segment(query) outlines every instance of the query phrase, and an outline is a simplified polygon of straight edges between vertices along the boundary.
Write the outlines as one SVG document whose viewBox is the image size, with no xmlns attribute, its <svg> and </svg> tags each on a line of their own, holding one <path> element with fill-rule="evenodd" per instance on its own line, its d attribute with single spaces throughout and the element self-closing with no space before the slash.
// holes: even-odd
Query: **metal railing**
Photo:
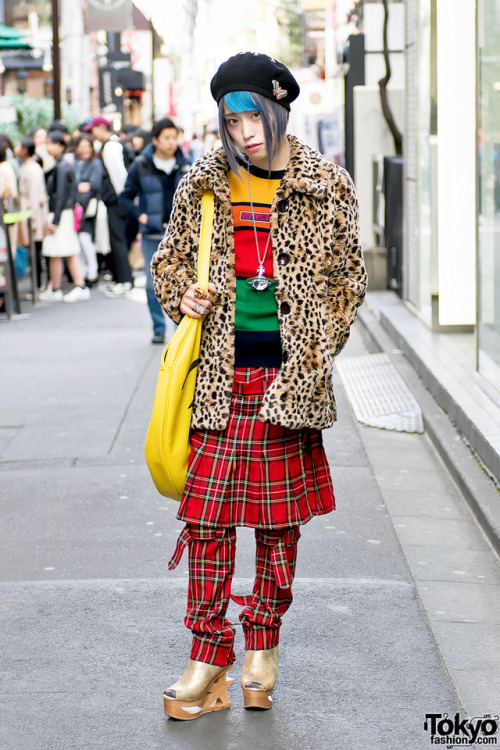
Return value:
<svg viewBox="0 0 500 750">
<path fill-rule="evenodd" d="M 12 320 L 14 309 L 17 314 L 21 314 L 21 299 L 16 275 L 14 255 L 11 243 L 9 228 L 24 221 L 27 221 L 29 243 L 28 248 L 31 272 L 32 304 L 36 303 L 37 288 L 36 265 L 36 255 L 32 229 L 31 214 L 30 210 L 7 213 L 0 213 L 0 233 L 6 238 L 0 244 L 0 291 L 3 295 L 5 308 L 8 319 Z"/>
</svg>

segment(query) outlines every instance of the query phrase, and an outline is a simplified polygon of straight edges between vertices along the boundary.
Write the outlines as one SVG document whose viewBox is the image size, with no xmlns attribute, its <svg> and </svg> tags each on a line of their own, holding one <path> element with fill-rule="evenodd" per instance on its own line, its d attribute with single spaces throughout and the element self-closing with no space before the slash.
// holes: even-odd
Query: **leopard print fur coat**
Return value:
<svg viewBox="0 0 500 750">
<path fill-rule="evenodd" d="M 358 206 L 352 181 L 345 170 L 327 161 L 315 150 L 288 136 L 291 148 L 289 163 L 275 196 L 271 211 L 271 225 L 275 287 L 282 347 L 282 365 L 278 375 L 265 394 L 259 417 L 264 421 L 294 429 L 306 428 L 325 429 L 336 420 L 336 408 L 332 385 L 333 360 L 348 340 L 349 331 L 365 293 L 367 279 L 358 237 Z M 177 323 L 183 318 L 178 308 L 183 295 L 196 276 L 202 194 L 208 190 L 214 191 L 215 209 L 210 270 L 210 280 L 219 292 L 213 296 L 213 307 L 204 323 L 192 418 L 192 428 L 222 430 L 228 422 L 234 367 L 234 332 L 236 284 L 232 211 L 227 176 L 229 165 L 221 148 L 200 158 L 178 186 L 169 225 L 151 264 L 156 295 L 167 314 Z"/>
</svg>

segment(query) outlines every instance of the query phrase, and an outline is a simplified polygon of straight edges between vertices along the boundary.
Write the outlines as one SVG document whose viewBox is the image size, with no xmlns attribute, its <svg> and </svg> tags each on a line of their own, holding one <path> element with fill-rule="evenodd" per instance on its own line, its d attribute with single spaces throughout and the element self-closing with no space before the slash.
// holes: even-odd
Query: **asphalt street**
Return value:
<svg viewBox="0 0 500 750">
<path fill-rule="evenodd" d="M 239 682 L 244 643 L 239 629 L 230 708 L 187 723 L 164 718 L 161 691 L 180 676 L 188 660 L 190 635 L 183 625 L 187 575 L 186 555 L 173 573 L 166 570 L 181 525 L 175 518 L 177 504 L 157 494 L 144 461 L 143 448 L 162 347 L 151 346 L 149 317 L 139 288 L 127 299 L 108 299 L 96 288 L 89 303 L 24 305 L 25 315 L 12 321 L 0 320 L 0 586 L 2 671 L 0 745 L 4 750 L 198 750 L 388 750 L 421 750 L 432 747 L 429 732 L 423 728 L 426 714 L 495 715 L 500 707 L 500 577 L 498 561 L 424 435 L 396 433 L 365 427 L 356 422 L 339 380 L 334 376 L 340 420 L 323 434 L 337 496 L 337 511 L 303 526 L 292 609 L 285 615 L 280 646 L 280 670 L 271 712 L 245 712 Z M 252 587 L 254 534 L 243 528 L 238 531 L 238 552 L 234 591 L 244 595 Z M 376 350 L 359 322 L 342 358 Z M 237 623 L 239 608 L 231 603 L 228 617 Z"/>
</svg>

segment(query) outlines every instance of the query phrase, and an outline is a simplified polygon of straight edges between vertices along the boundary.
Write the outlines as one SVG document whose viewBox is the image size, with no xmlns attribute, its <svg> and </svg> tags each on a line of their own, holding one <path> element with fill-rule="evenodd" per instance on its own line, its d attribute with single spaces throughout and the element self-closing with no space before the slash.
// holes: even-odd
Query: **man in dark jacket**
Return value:
<svg viewBox="0 0 500 750">
<path fill-rule="evenodd" d="M 100 153 L 104 169 L 101 187 L 101 198 L 107 209 L 109 236 L 111 251 L 112 271 L 115 282 L 107 292 L 107 296 L 114 297 L 119 297 L 127 293 L 133 287 L 133 280 L 132 273 L 128 258 L 129 245 L 126 238 L 125 229 L 127 215 L 118 202 L 118 196 L 125 185 L 129 163 L 124 145 L 112 130 L 111 123 L 102 116 L 97 116 L 85 127 L 85 131 L 90 132 L 95 140 L 99 141 L 102 145 Z"/>
<path fill-rule="evenodd" d="M 130 167 L 124 189 L 119 197 L 119 203 L 126 211 L 127 215 L 133 215 L 138 219 L 142 240 L 142 249 L 145 266 L 147 299 L 153 325 L 153 343 L 163 344 L 165 337 L 165 321 L 162 309 L 155 296 L 150 269 L 151 260 L 163 235 L 171 213 L 174 193 L 181 179 L 191 165 L 178 146 L 178 129 L 170 119 L 164 118 L 155 123 L 152 130 L 152 141 Z"/>
</svg>

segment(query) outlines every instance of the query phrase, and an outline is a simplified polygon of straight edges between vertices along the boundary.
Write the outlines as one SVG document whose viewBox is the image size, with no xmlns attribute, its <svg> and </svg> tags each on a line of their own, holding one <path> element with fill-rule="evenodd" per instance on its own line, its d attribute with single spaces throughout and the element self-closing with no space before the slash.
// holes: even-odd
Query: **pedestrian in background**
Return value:
<svg viewBox="0 0 500 750">
<path fill-rule="evenodd" d="M 178 128 L 178 144 L 184 156 L 188 158 L 192 163 L 192 155 L 190 151 L 190 141 L 186 138 L 184 128 Z"/>
<path fill-rule="evenodd" d="M 16 172 L 8 156 L 9 149 L 7 140 L 3 140 L 0 133 L 0 197 L 3 201 L 4 210 L 8 211 L 16 209 L 14 204 L 18 197 L 18 186 Z"/>
<path fill-rule="evenodd" d="M 251 595 L 232 598 L 244 607 L 240 615 L 245 638 L 245 654 L 241 676 L 245 708 L 270 708 L 278 667 L 278 646 L 282 617 L 290 606 L 300 524 L 334 509 L 333 487 L 320 433 L 337 419 L 331 379 L 334 359 L 344 346 L 365 293 L 366 277 L 357 228 L 358 209 L 354 188 L 348 173 L 286 133 L 291 102 L 299 95 L 299 86 L 287 67 L 263 54 L 241 53 L 221 65 L 210 86 L 218 105 L 222 148 L 199 159 L 179 186 L 166 235 L 152 261 L 156 293 L 165 310 L 177 324 L 184 315 L 204 320 L 191 422 L 191 451 L 185 488 L 177 516 L 185 525 L 168 568 L 175 569 L 186 546 L 189 554 L 188 606 L 185 623 L 193 635 L 190 659 L 182 677 L 164 692 L 165 712 L 175 718 L 192 719 L 206 712 L 229 707 L 226 673 L 234 662 L 234 626 L 225 618 L 234 570 L 236 526 L 254 527 L 256 539 L 256 577 Z M 215 206 L 208 296 L 198 285 L 196 274 L 202 195 L 207 189 L 214 192 Z"/>
<path fill-rule="evenodd" d="M 0 143 L 5 147 L 6 151 L 6 160 L 11 166 L 14 171 L 17 181 L 19 177 L 19 172 L 20 166 L 15 156 L 15 147 L 11 139 L 8 135 L 4 133 L 0 133 Z"/>
<path fill-rule="evenodd" d="M 98 265 L 96 251 L 94 244 L 95 227 L 99 196 L 101 189 L 103 171 L 102 162 L 96 158 L 91 137 L 83 133 L 75 142 L 75 151 L 76 157 L 74 167 L 77 189 L 76 201 L 82 208 L 82 218 L 78 235 L 81 250 L 80 257 L 83 272 L 87 286 L 91 287 L 98 280 Z"/>
<path fill-rule="evenodd" d="M 18 142 L 15 149 L 16 157 L 21 161 L 19 182 L 20 202 L 20 207 L 22 211 L 30 210 L 31 217 L 32 234 L 35 248 L 37 285 L 40 290 L 42 286 L 42 246 L 47 220 L 47 197 L 44 172 L 39 163 L 34 159 L 35 153 L 35 145 L 33 139 L 27 136 Z M 29 239 L 26 235 L 25 239 L 26 243 Z"/>
<path fill-rule="evenodd" d="M 55 166 L 48 175 L 47 184 L 47 192 L 49 200 L 49 216 L 42 248 L 43 255 L 49 259 L 49 281 L 47 289 L 38 296 L 40 300 L 50 302 L 63 301 L 69 303 L 90 300 L 90 291 L 85 284 L 79 261 L 79 253 L 80 249 L 77 234 L 74 228 L 74 213 L 76 189 L 75 178 L 72 166 L 64 158 L 66 140 L 63 133 L 51 131 L 47 139 L 48 153 L 55 159 Z M 64 295 L 61 289 L 61 283 L 63 271 L 63 258 L 65 259 L 74 287 L 70 292 Z"/>
<path fill-rule="evenodd" d="M 127 214 L 137 217 L 142 238 L 141 244 L 146 274 L 146 289 L 148 305 L 153 325 L 153 334 L 152 343 L 163 344 L 165 337 L 165 320 L 161 306 L 156 298 L 150 268 L 152 257 L 164 235 L 165 227 L 169 220 L 175 191 L 181 179 L 189 169 L 190 164 L 178 145 L 178 131 L 172 119 L 164 118 L 154 124 L 152 131 L 152 141 L 130 167 L 125 187 L 118 200 Z"/>
<path fill-rule="evenodd" d="M 10 139 L 2 134 L 0 134 L 0 202 L 2 200 L 1 213 L 11 213 L 17 211 L 19 194 L 17 178 L 16 174 L 8 154 L 10 150 Z M 18 225 L 15 223 L 8 227 L 9 238 L 13 259 L 16 255 L 18 232 Z M 2 237 L 2 244 L 5 239 Z"/>
<path fill-rule="evenodd" d="M 122 124 L 118 133 L 118 137 L 124 142 L 131 138 L 132 134 L 136 132 L 138 126 L 131 123 L 122 123 Z"/>
<path fill-rule="evenodd" d="M 47 130 L 42 127 L 35 127 L 27 134 L 32 137 L 35 144 L 35 152 L 37 156 L 41 161 L 43 170 L 46 176 L 55 166 L 55 160 L 50 155 L 47 149 Z"/>
<path fill-rule="evenodd" d="M 131 145 L 135 152 L 136 157 L 137 155 L 138 157 L 151 142 L 152 135 L 151 132 L 140 128 L 139 128 L 131 134 L 130 141 Z"/>
<path fill-rule="evenodd" d="M 111 250 L 111 270 L 114 280 L 105 294 L 111 297 L 119 297 L 131 290 L 133 283 L 132 273 L 128 257 L 129 245 L 126 238 L 125 229 L 127 216 L 123 208 L 118 202 L 118 196 L 123 190 L 127 177 L 127 172 L 130 162 L 124 145 L 112 130 L 111 124 L 105 117 L 99 116 L 94 118 L 85 128 L 86 132 L 90 132 L 95 139 L 101 143 L 100 156 L 104 167 L 101 191 L 101 198 L 106 206 L 108 219 L 109 239 Z"/>
<path fill-rule="evenodd" d="M 190 149 L 192 157 L 193 162 L 197 160 L 205 151 L 203 143 L 196 133 L 194 133 L 191 140 Z"/>
</svg>

